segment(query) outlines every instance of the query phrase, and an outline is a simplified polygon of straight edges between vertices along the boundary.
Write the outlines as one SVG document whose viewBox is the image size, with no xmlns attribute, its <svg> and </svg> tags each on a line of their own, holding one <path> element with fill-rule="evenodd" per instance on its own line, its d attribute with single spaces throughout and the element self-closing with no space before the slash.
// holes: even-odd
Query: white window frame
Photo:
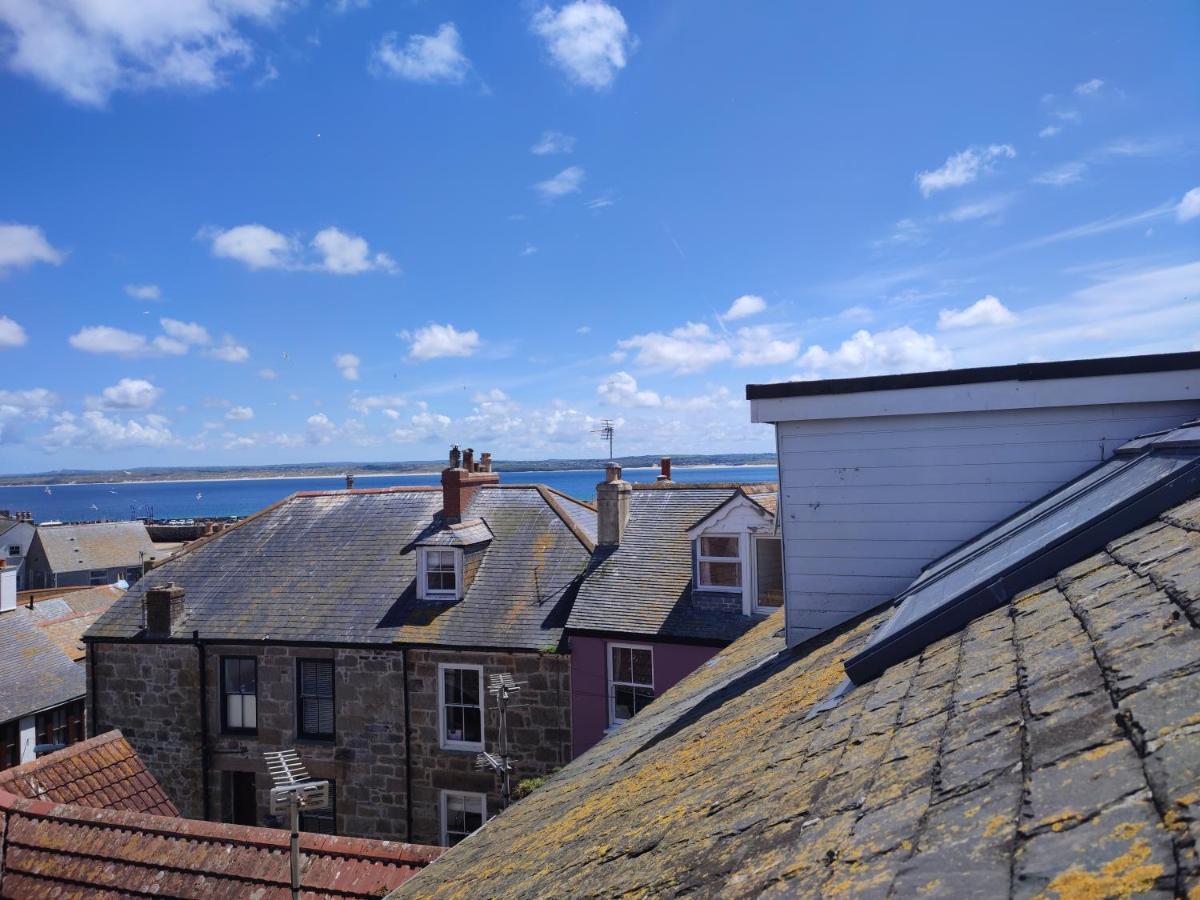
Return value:
<svg viewBox="0 0 1200 900">
<path fill-rule="evenodd" d="M 486 727 L 486 696 L 482 665 L 463 663 L 438 663 L 438 702 L 439 744 L 442 749 L 470 751 L 478 752 L 483 750 Z M 452 740 L 447 737 L 446 718 L 445 685 L 444 674 L 447 669 L 473 670 L 477 673 L 479 683 L 480 741 L 476 742 Z"/>
<path fill-rule="evenodd" d="M 782 536 L 764 534 L 760 535 L 752 534 L 750 538 L 750 559 L 753 572 L 750 587 L 750 594 L 749 601 L 751 612 L 755 614 L 771 614 L 786 606 L 786 589 L 784 593 L 784 603 L 777 607 L 767 606 L 759 606 L 758 602 L 759 590 L 759 579 L 757 545 L 759 541 L 775 541 L 780 545 L 781 567 L 781 576 L 783 567 L 782 553 L 783 555 Z"/>
<path fill-rule="evenodd" d="M 695 540 L 695 585 L 697 590 L 708 592 L 743 593 L 745 589 L 746 575 L 746 566 L 743 558 L 742 535 L 716 532 L 699 534 Z M 733 563 L 738 566 L 739 582 L 738 586 L 721 586 L 704 584 L 701 578 L 702 562 L 722 563 L 726 564 Z M 723 538 L 735 540 L 737 547 L 737 555 L 733 557 L 717 557 L 701 555 L 704 538 Z"/>
<path fill-rule="evenodd" d="M 448 798 L 453 797 L 475 800 L 479 801 L 482 814 L 480 829 L 488 821 L 487 806 L 487 795 L 482 793 L 448 790 L 439 791 L 439 804 L 440 836 L 441 846 L 450 847 L 449 839 L 447 805 Z"/>
<path fill-rule="evenodd" d="M 460 548 L 441 546 L 431 546 L 418 548 L 418 575 L 417 586 L 419 599 L 460 599 L 462 595 L 463 583 L 463 553 Z M 454 554 L 455 572 L 455 588 L 451 591 L 442 590 L 432 591 L 428 589 L 426 580 L 428 556 L 432 552 L 450 552 Z"/>
<path fill-rule="evenodd" d="M 630 720 L 616 718 L 616 709 L 615 688 L 617 684 L 632 687 L 647 687 L 645 684 L 633 682 L 616 682 L 614 678 L 612 650 L 618 649 L 647 650 L 650 654 L 651 670 L 649 688 L 654 694 L 654 699 L 658 699 L 654 676 L 654 645 L 617 642 L 607 642 L 605 652 L 606 656 L 608 711 L 608 722 L 610 728 L 617 727 Z"/>
</svg>

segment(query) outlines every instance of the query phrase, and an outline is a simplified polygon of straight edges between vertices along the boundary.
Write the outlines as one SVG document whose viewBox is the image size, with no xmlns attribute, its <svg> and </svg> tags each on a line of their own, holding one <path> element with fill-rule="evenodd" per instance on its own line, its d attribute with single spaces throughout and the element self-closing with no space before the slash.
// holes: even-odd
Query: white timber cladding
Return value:
<svg viewBox="0 0 1200 900">
<path fill-rule="evenodd" d="M 742 596 L 742 613 L 748 615 L 754 610 L 755 568 L 753 539 L 757 535 L 769 536 L 774 534 L 774 522 L 772 516 L 755 502 L 743 494 L 739 494 L 690 529 L 689 534 L 693 547 L 693 589 L 704 591 L 726 591 L 730 589 L 703 585 L 700 576 L 700 566 L 701 556 L 699 539 L 704 536 L 736 538 L 738 545 L 738 559 L 741 576 L 740 586 L 733 590 Z"/>
<path fill-rule="evenodd" d="M 1133 436 L 1175 426 L 1200 414 L 1200 400 L 1127 403 L 1085 403 L 1077 405 L 830 418 L 814 417 L 776 422 L 780 485 L 778 527 L 783 537 L 788 639 L 792 645 L 889 600 L 905 588 L 927 564 L 1110 457 L 1115 449 Z M 860 408 L 855 394 L 764 402 L 821 401 L 816 408 L 826 410 L 828 401 L 847 401 L 850 408 Z M 1105 381 L 1117 395 L 1129 394 L 1110 379 L 1071 379 L 1081 393 L 1091 380 Z M 993 386 L 985 384 L 954 387 L 966 394 Z M 1151 377 L 1172 378 L 1181 373 L 1164 373 Z"/>
</svg>

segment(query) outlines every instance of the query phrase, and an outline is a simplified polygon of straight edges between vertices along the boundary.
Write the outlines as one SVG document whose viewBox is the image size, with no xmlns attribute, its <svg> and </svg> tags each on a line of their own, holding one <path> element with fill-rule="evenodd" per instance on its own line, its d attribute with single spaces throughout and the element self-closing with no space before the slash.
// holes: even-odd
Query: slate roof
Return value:
<svg viewBox="0 0 1200 900">
<path fill-rule="evenodd" d="M 40 542 L 51 570 L 59 573 L 114 568 L 140 565 L 139 551 L 143 552 L 147 560 L 162 555 L 154 546 L 144 525 L 139 522 L 107 522 L 75 525 L 38 526 L 36 540 Z"/>
<path fill-rule="evenodd" d="M 133 638 L 140 632 L 143 589 L 171 580 L 185 588 L 185 614 L 173 636 L 188 637 L 197 629 L 201 637 L 327 643 L 392 643 L 536 650 L 558 645 L 576 582 L 590 558 L 588 508 L 541 486 L 487 485 L 475 491 L 463 516 L 482 519 L 493 534 L 463 599 L 450 603 L 416 600 L 416 540 L 427 531 L 440 528 L 441 489 L 399 488 L 300 493 L 214 536 L 194 542 L 139 583 L 89 630 L 87 638 Z"/>
<path fill-rule="evenodd" d="M 31 614 L 40 629 L 73 661 L 78 662 L 85 658 L 86 650 L 82 637 L 85 631 L 118 599 L 124 594 L 124 590 L 113 584 L 65 592 L 61 596 L 35 601 Z"/>
<path fill-rule="evenodd" d="M 0 722 L 5 722 L 83 697 L 85 693 L 85 674 L 83 668 L 69 657 L 42 627 L 25 606 L 0 613 Z"/>
<path fill-rule="evenodd" d="M 30 799 L 39 799 L 103 809 L 120 809 L 163 816 L 178 816 L 179 812 L 156 779 L 148 771 L 135 751 L 118 730 L 113 730 L 21 765 L 0 772 L 0 790 Z"/>
<path fill-rule="evenodd" d="M 570 630 L 628 634 L 669 639 L 725 643 L 745 633 L 755 622 L 749 617 L 697 607 L 692 601 L 693 554 L 687 530 L 739 493 L 744 486 L 655 483 L 633 485 L 629 519 L 618 549 L 598 548 L 567 623 Z M 746 494 L 768 493 L 774 486 L 744 485 Z"/>
<path fill-rule="evenodd" d="M 844 664 L 892 612 L 884 607 L 788 651 L 780 612 L 671 689 L 629 722 L 395 893 L 394 897 L 679 895 L 875 897 L 1004 895 L 1022 897 L 1196 896 L 1200 890 L 1200 717 L 1200 498 L 1194 497 L 887 670 L 821 712 L 816 708 L 845 677 Z"/>
<path fill-rule="evenodd" d="M 465 522 L 454 524 L 447 527 L 436 528 L 428 533 L 420 536 L 417 543 L 421 546 L 434 546 L 467 547 L 490 541 L 493 537 L 491 530 L 481 518 Z"/>
<path fill-rule="evenodd" d="M 156 896 L 182 898 L 255 898 L 259 900 L 290 899 L 288 831 L 223 824 L 27 799 L 0 789 L 0 868 L 3 897 L 35 898 Z M 439 848 L 383 841 L 303 833 L 300 837 L 302 890 L 305 897 L 376 898 L 399 885 L 441 853 Z"/>
</svg>

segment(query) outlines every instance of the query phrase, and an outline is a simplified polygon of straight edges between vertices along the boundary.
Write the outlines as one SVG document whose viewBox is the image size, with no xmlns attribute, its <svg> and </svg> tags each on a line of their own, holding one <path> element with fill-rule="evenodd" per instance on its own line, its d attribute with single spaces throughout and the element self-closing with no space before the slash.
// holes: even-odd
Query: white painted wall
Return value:
<svg viewBox="0 0 1200 900">
<path fill-rule="evenodd" d="M 838 396 L 754 401 L 756 421 L 784 412 L 797 417 L 777 422 L 780 479 L 779 526 L 783 536 L 789 644 L 796 643 L 892 598 L 916 577 L 921 568 L 987 528 L 1095 466 L 1133 435 L 1172 427 L 1200 415 L 1200 399 L 1106 403 L 1101 392 L 1077 385 L 1075 406 L 1034 405 L 1036 385 L 1026 384 L 1009 399 L 1010 409 L 990 394 L 987 410 L 929 412 L 910 395 L 903 406 L 915 412 L 869 416 L 855 395 L 847 395 L 851 416 L 826 418 Z M 1161 395 L 1180 397 L 1175 372 Z M 1106 386 L 1114 396 L 1129 396 L 1119 383 Z M 938 387 L 939 400 L 925 407 L 941 408 L 946 392 Z M 1186 396 L 1198 397 L 1195 373 Z M 1142 376 L 1137 375 L 1142 393 L 1150 392 Z M 814 415 L 802 419 L 807 399 Z M 1047 397 L 1061 400 L 1058 384 Z"/>
<path fill-rule="evenodd" d="M 20 746 L 20 763 L 32 762 L 36 757 L 35 751 L 36 741 L 36 717 L 28 716 L 19 720 Z"/>
</svg>

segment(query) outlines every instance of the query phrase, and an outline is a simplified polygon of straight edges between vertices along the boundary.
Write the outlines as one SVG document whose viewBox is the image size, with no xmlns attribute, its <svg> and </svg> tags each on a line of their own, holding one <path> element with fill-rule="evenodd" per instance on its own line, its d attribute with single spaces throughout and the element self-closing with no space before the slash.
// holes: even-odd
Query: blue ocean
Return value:
<svg viewBox="0 0 1200 900">
<path fill-rule="evenodd" d="M 342 477 L 318 477 L 86 484 L 0 487 L 0 509 L 31 512 L 36 523 L 50 520 L 71 521 L 149 517 L 162 520 L 217 516 L 246 516 L 298 491 L 338 489 L 344 484 Z M 583 500 L 594 499 L 596 484 L 604 478 L 600 470 L 568 470 L 564 471 L 502 472 L 503 483 L 542 483 Z M 694 467 L 675 467 L 671 475 L 676 482 L 756 482 L 777 480 L 776 466 Z M 440 474 L 355 476 L 356 488 L 373 488 L 403 485 L 440 485 Z M 658 468 L 626 469 L 623 477 L 630 482 L 652 482 L 658 474 Z"/>
</svg>

